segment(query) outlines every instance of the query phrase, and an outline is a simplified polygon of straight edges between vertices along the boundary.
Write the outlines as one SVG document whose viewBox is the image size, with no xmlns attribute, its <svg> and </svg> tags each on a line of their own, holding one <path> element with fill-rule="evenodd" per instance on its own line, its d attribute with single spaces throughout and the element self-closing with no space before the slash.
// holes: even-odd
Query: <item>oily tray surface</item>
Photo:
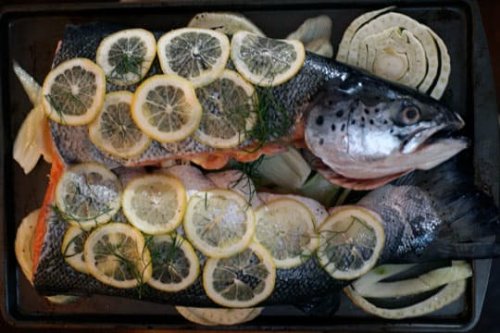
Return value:
<svg viewBox="0 0 500 333">
<path fill-rule="evenodd" d="M 42 163 L 29 175 L 25 175 L 11 157 L 14 137 L 31 106 L 10 68 L 14 59 L 40 82 L 49 70 L 57 43 L 66 25 L 93 22 L 108 22 L 160 31 L 165 31 L 185 25 L 193 15 L 201 11 L 233 11 L 243 13 L 271 37 L 280 38 L 294 30 L 307 18 L 323 14 L 329 15 L 333 20 L 332 43 L 336 51 L 344 30 L 353 19 L 364 12 L 387 5 L 375 1 L 361 4 L 340 3 L 312 3 L 305 5 L 298 3 L 278 3 L 259 5 L 243 3 L 231 6 L 220 3 L 205 6 L 169 4 L 156 8 L 152 6 L 127 7 L 106 5 L 102 8 L 76 7 L 62 8 L 58 11 L 45 10 L 31 12 L 21 8 L 5 13 L 1 20 L 2 38 L 8 45 L 8 52 L 4 52 L 2 62 L 2 113 L 3 125 L 2 142 L 4 154 L 2 161 L 5 178 L 2 186 L 3 196 L 1 204 L 5 210 L 1 236 L 5 247 L 4 256 L 5 301 L 3 309 L 12 321 L 28 325 L 51 324 L 67 324 L 79 326 L 91 324 L 117 324 L 187 328 L 193 326 L 180 317 L 171 306 L 109 297 L 95 296 L 67 305 L 52 305 L 39 296 L 18 270 L 14 255 L 13 244 L 17 224 L 31 211 L 39 206 L 46 189 L 48 166 Z M 431 329 L 462 329 L 476 320 L 482 304 L 481 295 L 484 291 L 489 271 L 489 263 L 475 263 L 476 276 L 470 282 L 464 297 L 442 310 L 425 317 L 392 323 L 366 315 L 361 310 L 355 309 L 346 298 L 335 317 L 314 317 L 304 320 L 304 314 L 292 307 L 268 307 L 259 318 L 243 326 L 247 328 L 282 328 L 341 329 L 355 323 L 373 329 L 391 328 L 395 330 L 407 330 L 410 326 L 420 330 Z M 472 86 L 472 74 L 470 70 L 472 61 L 472 13 L 467 5 L 457 2 L 448 2 L 429 4 L 422 2 L 416 5 L 410 2 L 401 4 L 397 10 L 410 16 L 431 27 L 443 38 L 452 57 L 450 83 L 442 100 L 448 106 L 462 115 L 467 123 L 466 134 L 473 138 L 474 129 L 474 100 L 478 98 Z M 491 147 L 482 154 L 494 154 L 497 147 Z M 486 187 L 494 190 L 498 185 L 485 182 Z M 485 280 L 478 281 L 478 276 Z"/>
</svg>

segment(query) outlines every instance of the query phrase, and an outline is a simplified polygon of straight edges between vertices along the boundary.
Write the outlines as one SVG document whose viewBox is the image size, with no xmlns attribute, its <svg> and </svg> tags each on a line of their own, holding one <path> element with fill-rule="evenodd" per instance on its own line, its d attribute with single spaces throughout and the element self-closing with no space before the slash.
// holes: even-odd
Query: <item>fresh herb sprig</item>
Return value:
<svg viewBox="0 0 500 333">
<path fill-rule="evenodd" d="M 267 88 L 258 88 L 258 98 L 255 109 L 256 117 L 256 125 L 247 133 L 249 138 L 257 142 L 256 146 L 252 148 L 250 152 L 255 152 L 271 141 L 287 136 L 290 132 L 293 125 L 293 120 L 291 115 L 282 103 L 277 100 L 271 89 Z"/>
<path fill-rule="evenodd" d="M 59 91 L 57 98 L 52 94 L 48 94 L 44 96 L 48 102 L 51 107 L 49 112 L 56 112 L 63 125 L 65 122 L 64 116 L 65 118 L 64 108 L 67 103 L 62 101 L 68 101 L 74 105 L 76 105 L 83 111 L 87 109 L 87 107 L 83 101 L 77 96 L 76 96 L 69 91 Z"/>
<path fill-rule="evenodd" d="M 142 73 L 142 68 L 144 60 L 144 56 L 132 55 L 125 53 L 122 53 L 120 58 L 112 70 L 108 77 L 109 79 L 123 81 L 128 81 L 127 76 L 128 74 L 132 74 L 138 78 L 140 78 Z"/>
</svg>

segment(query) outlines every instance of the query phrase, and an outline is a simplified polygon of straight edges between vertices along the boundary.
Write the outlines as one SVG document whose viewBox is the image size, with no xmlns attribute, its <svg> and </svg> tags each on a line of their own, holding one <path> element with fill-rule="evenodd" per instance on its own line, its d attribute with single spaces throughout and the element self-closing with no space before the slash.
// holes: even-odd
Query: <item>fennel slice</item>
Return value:
<svg viewBox="0 0 500 333">
<path fill-rule="evenodd" d="M 304 21 L 299 27 L 299 28 L 287 36 L 286 39 L 291 40 L 299 40 L 305 44 L 306 44 L 318 39 L 324 39 L 329 40 L 331 36 L 332 24 L 332 20 L 326 15 L 320 15 L 320 16 L 309 18 Z"/>
<path fill-rule="evenodd" d="M 390 6 L 378 10 L 369 12 L 362 15 L 353 20 L 345 31 L 339 46 L 337 55 L 336 60 L 342 62 L 346 62 L 349 51 L 349 46 L 353 37 L 360 27 L 370 21 L 374 18 L 388 11 L 393 10 L 396 6 Z"/>
<path fill-rule="evenodd" d="M 466 287 L 466 280 L 459 280 L 446 285 L 444 288 L 434 295 L 423 301 L 410 306 L 396 309 L 387 309 L 378 307 L 374 305 L 360 295 L 350 286 L 345 288 L 344 291 L 354 304 L 369 313 L 386 319 L 400 319 L 418 317 L 438 310 L 458 299 L 465 291 Z"/>
<path fill-rule="evenodd" d="M 391 282 L 378 282 L 371 284 L 358 285 L 353 282 L 353 287 L 357 293 L 364 297 L 375 298 L 381 298 L 402 297 L 422 293 L 433 290 L 444 285 L 460 280 L 465 279 L 472 276 L 472 269 L 468 263 L 463 261 L 454 261 L 451 266 L 438 268 L 414 278 Z"/>
<path fill-rule="evenodd" d="M 353 65 L 356 65 L 359 54 L 360 45 L 365 38 L 378 32 L 394 26 L 402 28 L 411 31 L 420 42 L 422 45 L 426 53 L 427 63 L 427 74 L 418 89 L 422 92 L 427 92 L 432 83 L 437 75 L 438 63 L 437 49 L 434 40 L 428 31 L 428 27 L 425 26 L 403 14 L 395 13 L 387 13 L 376 18 L 359 29 L 353 37 L 349 49 L 348 57 L 346 62 Z"/>
<path fill-rule="evenodd" d="M 434 39 L 439 49 L 441 61 L 440 62 L 440 72 L 435 85 L 431 92 L 430 96 L 437 99 L 441 98 L 448 83 L 449 78 L 451 71 L 451 62 L 449 53 L 445 44 L 441 38 L 433 31 L 431 29 L 427 29 Z"/>
</svg>

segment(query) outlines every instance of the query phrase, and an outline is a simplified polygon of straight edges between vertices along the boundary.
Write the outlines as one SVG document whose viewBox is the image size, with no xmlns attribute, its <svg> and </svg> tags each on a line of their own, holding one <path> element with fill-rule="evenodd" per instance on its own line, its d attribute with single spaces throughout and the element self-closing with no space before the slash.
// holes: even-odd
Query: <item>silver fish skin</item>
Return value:
<svg viewBox="0 0 500 333">
<path fill-rule="evenodd" d="M 472 177 L 460 169 L 459 165 L 465 163 L 455 158 L 429 171 L 418 171 L 403 177 L 395 182 L 372 191 L 360 200 L 357 204 L 378 213 L 381 218 L 386 236 L 385 244 L 379 263 L 396 262 L 419 262 L 446 259 L 455 259 L 460 260 L 496 257 L 500 255 L 500 211 L 491 197 L 480 191 L 473 184 Z"/>
<path fill-rule="evenodd" d="M 305 142 L 310 151 L 333 171 L 346 178 L 365 180 L 401 174 L 416 169 L 430 169 L 467 147 L 464 139 L 449 138 L 430 140 L 437 132 L 460 130 L 464 123 L 459 115 L 438 102 L 414 91 L 374 77 L 364 72 L 326 58 L 307 53 L 304 65 L 297 75 L 284 84 L 271 88 L 258 88 L 257 93 L 260 100 L 270 99 L 267 115 L 266 124 L 273 128 L 283 125 L 283 109 L 291 126 L 285 134 L 268 133 L 269 141 L 289 141 L 289 135 L 305 124 Z M 223 152 L 201 144 L 191 137 L 178 143 L 162 144 L 156 141 L 140 156 L 129 160 L 118 159 L 101 152 L 91 143 L 85 126 L 70 127 L 51 122 L 51 131 L 54 143 L 62 159 L 67 163 L 90 161 L 102 162 L 112 169 L 119 166 L 154 165 L 168 159 L 190 159 L 202 153 Z M 78 26 L 67 26 L 61 46 L 54 60 L 55 65 L 74 57 L 95 58 L 95 52 L 101 39 L 123 27 L 97 23 Z M 108 92 L 124 88 L 107 84 Z M 154 65 L 148 76 L 159 72 L 158 66 Z M 246 142 L 236 149 L 245 148 Z M 136 89 L 133 84 L 128 90 Z"/>
<path fill-rule="evenodd" d="M 62 219 L 54 210 L 50 210 L 47 219 L 47 231 L 45 235 L 39 263 L 35 272 L 34 281 L 35 288 L 42 294 L 50 295 L 57 294 L 90 295 L 97 294 L 126 297 L 176 305 L 207 307 L 219 307 L 206 294 L 204 290 L 201 275 L 193 285 L 179 292 L 163 292 L 146 285 L 139 288 L 123 289 L 115 288 L 102 283 L 90 276 L 79 272 L 70 267 L 65 261 L 61 249 L 63 239 L 69 224 Z M 311 256 L 299 266 L 289 269 L 277 269 L 275 287 L 273 292 L 261 305 L 283 305 L 308 304 L 313 296 L 320 297 L 326 295 L 335 297 L 348 282 L 332 279 L 321 266 L 315 256 Z M 235 190 L 247 196 L 246 178 L 240 185 L 239 171 L 229 171 L 221 173 L 213 174 L 208 178 L 197 168 L 189 166 L 175 166 L 168 169 L 155 171 L 168 173 L 178 177 L 185 185 L 188 194 L 192 195 L 197 191 L 218 188 L 231 188 L 236 185 Z M 131 173 L 129 168 L 119 168 L 114 170 L 122 182 L 129 181 L 131 177 L 144 174 L 144 170 L 136 169 Z M 119 212 L 112 220 L 126 222 L 123 213 Z M 201 253 L 197 252 L 202 268 L 206 259 Z M 260 203 L 257 192 L 255 193 L 255 202 Z M 178 233 L 183 234 L 183 230 L 179 226 Z M 248 185 L 253 189 L 253 184 L 249 181 Z"/>
<path fill-rule="evenodd" d="M 457 131 L 464 126 L 464 122 L 458 114 L 449 110 L 440 103 L 429 97 L 418 94 L 411 90 L 381 81 L 341 65 L 336 65 L 343 67 L 341 74 L 326 83 L 314 101 L 307 117 L 305 136 L 306 143 L 311 152 L 335 172 L 347 178 L 358 179 L 374 179 L 419 169 L 426 170 L 436 166 L 452 157 L 467 147 L 467 139 L 448 136 L 433 137 L 438 133 Z"/>
<path fill-rule="evenodd" d="M 500 234 L 500 225 L 498 209 L 489 197 L 475 189 L 470 177 L 456 171 L 456 165 L 449 162 L 429 172 L 416 172 L 402 178 L 395 183 L 370 192 L 358 204 L 374 211 L 382 218 L 386 241 L 378 263 L 397 262 L 418 262 L 445 259 L 486 258 L 500 255 L 500 244 L 496 236 Z M 206 295 L 200 277 L 193 285 L 182 291 L 173 293 L 161 292 L 146 285 L 138 289 L 119 289 L 108 286 L 85 274 L 75 271 L 65 262 L 61 249 L 62 240 L 68 225 L 57 213 L 50 211 L 47 218 L 47 230 L 34 280 L 35 287 L 42 294 L 66 294 L 87 295 L 98 294 L 127 297 L 178 305 L 208 307 L 217 307 Z M 277 269 L 275 290 L 261 305 L 286 305 L 303 304 L 326 295 L 336 295 L 348 282 L 335 280 L 323 269 L 314 255 L 294 269 Z M 209 175 L 210 180 L 197 169 L 189 166 L 176 166 L 170 169 L 171 173 L 184 179 L 189 192 L 217 187 L 227 188 L 236 181 L 236 190 L 245 195 L 249 195 L 244 183 L 239 184 L 240 176 L 239 171 L 229 171 Z M 256 193 L 254 205 L 259 206 L 258 199 L 263 202 L 286 196 Z M 116 169 L 122 181 L 131 178 L 130 169 Z M 320 209 L 315 211 L 315 216 L 322 217 L 327 213 Z M 198 252 L 202 267 L 206 259 Z M 134 174 L 143 172 L 137 169 Z"/>
</svg>

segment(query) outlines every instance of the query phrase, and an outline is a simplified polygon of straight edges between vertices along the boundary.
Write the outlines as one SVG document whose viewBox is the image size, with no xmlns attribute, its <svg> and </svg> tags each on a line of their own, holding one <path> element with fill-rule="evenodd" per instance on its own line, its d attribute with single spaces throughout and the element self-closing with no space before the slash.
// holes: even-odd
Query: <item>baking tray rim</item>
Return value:
<svg viewBox="0 0 500 333">
<path fill-rule="evenodd" d="M 80 14 L 92 13 L 98 10 L 127 10 L 139 8 L 177 7 L 187 10 L 209 4 L 214 10 L 230 6 L 248 10 L 270 9 L 274 7 L 291 8 L 299 6 L 310 6 L 311 2 L 304 0 L 288 0 L 283 3 L 276 1 L 269 2 L 264 0 L 250 2 L 242 0 L 220 1 L 216 3 L 212 0 L 172 0 L 164 2 L 130 3 L 72 3 L 58 4 L 14 5 L 0 6 L 0 28 L 13 16 L 30 14 L 34 15 L 65 14 L 76 11 Z M 443 330 L 466 331 L 475 326 L 480 316 L 490 272 L 491 260 L 481 260 L 473 262 L 475 270 L 480 269 L 482 273 L 479 278 L 480 284 L 476 276 L 473 285 L 473 302 L 474 310 L 470 319 L 462 323 L 451 324 L 447 323 L 442 325 L 419 323 L 389 322 L 385 324 L 375 324 L 380 326 L 377 330 L 428 331 Z M 439 1 L 425 0 L 416 1 L 406 0 L 395 1 L 369 0 L 358 1 L 340 0 L 329 1 L 320 0 L 313 3 L 319 6 L 330 6 L 336 3 L 343 8 L 376 7 L 393 3 L 400 7 L 410 6 L 415 7 L 442 4 L 448 4 L 464 7 L 472 18 L 472 52 L 476 53 L 477 46 L 487 49 L 477 5 L 473 0 L 443 0 Z M 39 316 L 46 321 L 22 320 L 23 314 L 10 312 L 7 302 L 7 293 L 6 277 L 8 264 L 6 242 L 2 242 L 4 248 L 0 255 L 1 262 L 4 272 L 1 276 L 0 292 L 3 298 L 0 306 L 3 316 L 10 325 L 26 327 L 82 327 L 108 327 L 113 328 L 125 326 L 114 322 L 99 321 L 86 324 L 64 321 L 73 317 L 65 315 L 61 316 L 62 321 L 52 320 L 47 317 Z M 277 330 L 282 329 L 293 330 L 308 329 L 312 328 L 322 330 L 327 329 L 360 331 L 374 325 L 373 322 L 354 326 L 344 324 L 329 326 L 296 325 L 292 327 L 284 325 L 277 326 L 271 325 L 256 325 L 234 326 L 224 329 L 238 329 L 242 330 L 267 329 Z M 0 171 L 3 176 L 0 180 L 0 217 L 4 220 L 0 225 L 0 237 L 4 238 L 5 219 L 5 207 L 4 203 L 6 176 L 5 162 L 9 159 L 10 147 L 5 146 L 4 135 L 0 135 L 0 142 L 4 155 L 0 162 Z M 198 326 L 187 324 L 162 324 L 126 323 L 126 327 L 162 327 L 174 329 L 188 329 Z M 477 70 L 476 65 L 491 66 L 488 54 L 479 60 L 472 53 L 473 62 L 469 76 L 475 76 Z M 1 66 L 0 73 L 2 78 L 6 77 L 7 66 Z M 496 103 L 494 99 L 489 101 L 489 107 L 496 109 Z M 472 91 L 474 106 L 476 106 L 476 90 Z M 7 125 L 2 123 L 0 127 L 0 131 L 4 132 Z M 3 94 L 0 94 L 0 105 L 4 106 Z M 475 124 L 478 119 L 476 107 L 474 107 Z M 491 88 L 492 78 L 485 78 Z M 5 53 L 2 59 L 3 65 L 8 57 Z M 1 82 L 0 88 L 5 89 L 5 83 Z M 494 193 L 498 202 L 499 193 Z M 221 326 L 212 329 L 220 330 Z M 495 150 L 500 151 L 498 145 Z"/>
</svg>

